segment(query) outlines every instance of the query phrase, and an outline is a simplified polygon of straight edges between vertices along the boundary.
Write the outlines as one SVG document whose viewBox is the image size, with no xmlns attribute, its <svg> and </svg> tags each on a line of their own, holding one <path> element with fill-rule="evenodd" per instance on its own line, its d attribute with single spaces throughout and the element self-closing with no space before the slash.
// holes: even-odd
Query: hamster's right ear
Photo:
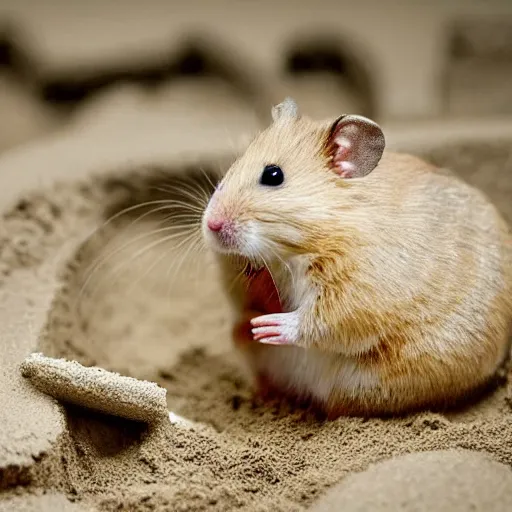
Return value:
<svg viewBox="0 0 512 512">
<path fill-rule="evenodd" d="M 371 120 L 362 116 L 352 115 L 345 115 L 340 117 L 333 123 L 327 136 L 326 151 L 331 160 L 330 164 L 335 172 L 344 178 L 356 178 L 366 176 L 377 166 L 382 156 L 385 146 L 385 140 L 381 127 Z"/>
<path fill-rule="evenodd" d="M 273 121 L 277 122 L 285 120 L 298 119 L 300 115 L 297 103 L 291 98 L 287 97 L 279 104 L 273 107 L 271 112 Z"/>
</svg>

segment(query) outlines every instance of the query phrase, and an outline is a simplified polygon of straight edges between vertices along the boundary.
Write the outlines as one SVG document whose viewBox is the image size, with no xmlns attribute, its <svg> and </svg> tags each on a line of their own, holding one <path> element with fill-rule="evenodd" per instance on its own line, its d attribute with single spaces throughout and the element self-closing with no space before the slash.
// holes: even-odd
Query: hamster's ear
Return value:
<svg viewBox="0 0 512 512">
<path fill-rule="evenodd" d="M 300 115 L 297 103 L 291 98 L 287 97 L 279 104 L 273 107 L 271 112 L 273 121 L 276 122 L 288 119 L 296 119 L 300 117 Z"/>
<path fill-rule="evenodd" d="M 332 159 L 331 164 L 333 170 L 343 178 L 356 178 L 365 176 L 375 169 L 381 158 L 385 147 L 385 139 L 381 128 L 374 122 L 364 117 L 355 115 L 346 115 L 338 118 L 333 124 L 328 134 L 326 147 L 329 155 Z"/>
</svg>

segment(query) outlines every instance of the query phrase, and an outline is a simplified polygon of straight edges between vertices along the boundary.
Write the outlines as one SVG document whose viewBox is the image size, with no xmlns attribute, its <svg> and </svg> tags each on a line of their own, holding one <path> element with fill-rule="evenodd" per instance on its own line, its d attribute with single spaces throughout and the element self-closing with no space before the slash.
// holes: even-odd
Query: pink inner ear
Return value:
<svg viewBox="0 0 512 512">
<path fill-rule="evenodd" d="M 333 161 L 336 171 L 342 178 L 350 178 L 356 170 L 356 166 L 351 160 L 353 154 L 351 141 L 345 137 L 340 136 L 335 139 L 336 150 L 334 154 Z"/>
</svg>

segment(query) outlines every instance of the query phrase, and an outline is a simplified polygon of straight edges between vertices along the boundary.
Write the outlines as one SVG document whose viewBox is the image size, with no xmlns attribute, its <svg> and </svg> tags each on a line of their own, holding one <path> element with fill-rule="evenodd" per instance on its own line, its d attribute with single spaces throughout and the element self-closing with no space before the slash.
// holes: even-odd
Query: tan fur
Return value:
<svg viewBox="0 0 512 512">
<path fill-rule="evenodd" d="M 242 348 L 254 376 L 265 379 L 286 394 L 311 399 L 332 417 L 342 414 L 382 414 L 450 404 L 490 380 L 505 357 L 512 316 L 512 238 L 508 227 L 484 195 L 449 173 L 409 155 L 385 152 L 377 168 L 363 179 L 344 180 L 331 171 L 325 139 L 332 123 L 317 123 L 299 116 L 279 121 L 259 135 L 223 178 L 222 188 L 204 213 L 219 212 L 235 221 L 242 261 L 258 261 L 270 267 L 286 311 L 301 310 L 300 346 L 266 346 L 255 342 Z M 285 184 L 282 188 L 268 189 L 257 182 L 265 164 L 279 164 L 285 173 Z M 227 284 L 231 284 L 243 264 L 234 265 L 225 255 L 219 255 Z M 243 317 L 243 283 L 232 290 L 233 302 Z"/>
</svg>

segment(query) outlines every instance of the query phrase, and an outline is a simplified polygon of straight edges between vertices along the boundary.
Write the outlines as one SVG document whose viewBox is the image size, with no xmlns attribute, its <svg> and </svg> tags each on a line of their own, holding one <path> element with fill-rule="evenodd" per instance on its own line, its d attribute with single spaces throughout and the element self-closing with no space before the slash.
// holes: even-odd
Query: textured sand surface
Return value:
<svg viewBox="0 0 512 512">
<path fill-rule="evenodd" d="M 411 454 L 372 465 L 365 471 L 348 477 L 332 489 L 310 509 L 314 512 L 339 512 L 341 503 L 345 512 L 361 512 L 373 510 L 384 512 L 393 512 L 401 510 L 452 512 L 463 512 L 471 510 L 479 510 L 491 512 L 499 512 L 512 509 L 512 471 L 509 466 L 495 462 L 491 458 L 465 450 L 458 451 L 438 451 Z"/>
<path fill-rule="evenodd" d="M 1 256 L 5 290 L 13 290 L 12 284 L 20 275 L 57 276 L 60 286 L 47 310 L 46 324 L 37 348 L 50 357 L 65 357 L 133 377 L 155 381 L 166 388 L 168 409 L 193 422 L 186 430 L 165 422 L 154 428 L 68 406 L 57 406 L 56 419 L 63 410 L 62 426 L 47 437 L 45 448 L 24 445 L 27 452 L 37 449 L 45 451 L 22 472 L 13 474 L 11 483 L 24 483 L 27 494 L 44 488 L 100 510 L 304 510 L 344 476 L 367 470 L 367 465 L 409 453 L 437 450 L 484 452 L 497 463 L 473 462 L 467 466 L 479 465 L 482 482 L 505 478 L 501 464 L 512 466 L 512 418 L 510 385 L 505 378 L 496 389 L 468 408 L 443 414 L 426 413 L 393 420 L 344 419 L 324 424 L 301 410 L 292 410 L 285 404 L 263 404 L 253 400 L 229 345 L 230 313 L 208 256 L 196 250 L 179 249 L 179 239 L 160 244 L 161 237 L 151 230 L 174 226 L 167 214 L 183 215 L 183 211 L 169 212 L 134 208 L 89 237 L 91 230 L 115 213 L 158 197 L 180 185 L 181 174 L 203 176 L 194 166 L 174 165 L 154 167 L 136 165 L 132 170 L 103 168 L 102 176 L 72 180 L 27 195 L 3 214 L 9 250 Z M 483 186 L 510 220 L 511 216 L 510 188 L 512 172 L 511 143 L 462 145 L 429 152 L 437 163 L 447 163 L 471 182 Z M 398 493 L 393 477 L 415 472 L 420 461 L 447 457 L 446 467 L 451 467 L 455 456 L 418 454 L 411 460 L 406 459 L 393 464 L 389 480 L 382 483 L 382 493 Z M 34 429 L 34 418 L 47 418 L 50 401 L 42 394 L 31 393 L 24 422 Z M 470 468 L 459 485 L 453 478 L 432 481 L 440 500 L 450 500 L 456 487 L 475 481 Z M 44 216 L 47 228 L 31 233 L 25 244 L 14 245 L 14 227 L 29 226 Z M 1 391 L 5 416 L 17 396 Z M 11 356 L 20 363 L 35 347 L 26 345 Z M 12 445 L 15 433 L 4 438 L 4 446 Z M 72 248 L 63 248 L 63 241 L 73 239 Z M 46 262 L 53 262 L 61 271 L 51 270 Z M 14 491 L 8 488 L 2 499 L 10 498 Z M 211 161 L 198 165 L 207 172 Z M 21 389 L 30 389 L 20 380 Z"/>
<path fill-rule="evenodd" d="M 39 276 L 27 271 L 22 271 L 3 279 L 0 307 L 2 318 L 0 325 L 0 359 L 3 368 L 0 374 L 0 460 L 0 488 L 8 484 L 12 479 L 16 482 L 17 465 L 24 466 L 33 462 L 33 457 L 37 457 L 46 452 L 61 432 L 63 427 L 63 419 L 57 405 L 49 397 L 43 397 L 22 379 L 18 367 L 20 361 L 37 346 L 38 333 L 44 324 L 46 312 L 50 306 L 55 283 L 53 276 L 56 272 L 53 264 L 43 264 L 39 270 Z M 41 278 L 41 274 L 53 277 Z"/>
</svg>

